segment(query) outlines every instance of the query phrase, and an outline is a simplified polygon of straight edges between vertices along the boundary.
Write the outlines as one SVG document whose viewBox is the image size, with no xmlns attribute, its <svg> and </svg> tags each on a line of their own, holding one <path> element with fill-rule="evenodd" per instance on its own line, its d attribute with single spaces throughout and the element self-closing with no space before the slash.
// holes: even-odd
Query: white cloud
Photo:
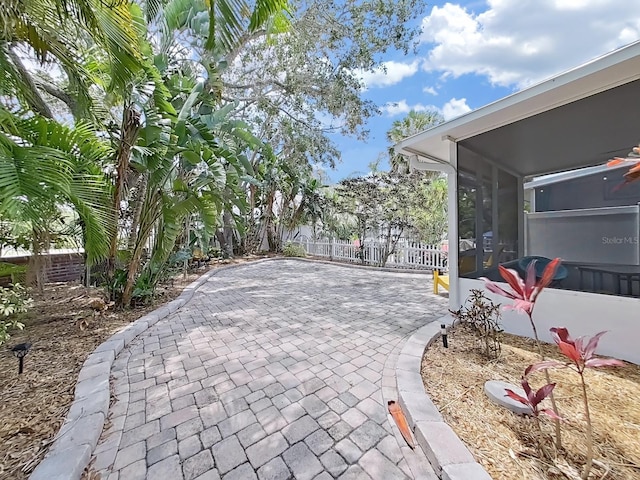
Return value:
<svg viewBox="0 0 640 480">
<path fill-rule="evenodd" d="M 440 7 L 434 6 L 430 14 L 423 19 L 421 41 L 430 47 L 422 68 L 428 71 L 440 72 L 444 77 L 477 74 L 487 77 L 494 85 L 523 87 L 578 65 L 609 51 L 640 38 L 640 0 L 487 0 L 487 9 L 478 14 L 457 4 L 447 3 Z"/>
<path fill-rule="evenodd" d="M 446 121 L 462 115 L 471 111 L 472 110 L 467 104 L 466 98 L 459 99 L 453 98 L 442 106 L 442 113 Z"/>
<path fill-rule="evenodd" d="M 437 107 L 430 105 L 425 105 L 418 103 L 413 105 L 409 105 L 405 98 L 401 100 L 396 102 L 389 102 L 382 106 L 381 110 L 389 116 L 391 117 L 400 115 L 408 113 L 412 110 L 419 112 L 426 111 L 441 111 Z"/>
<path fill-rule="evenodd" d="M 358 73 L 366 89 L 373 87 L 385 87 L 394 85 L 400 82 L 405 78 L 413 76 L 419 70 L 419 61 L 414 61 L 411 63 L 406 63 L 391 61 L 385 62 L 373 72 L 367 72 L 365 71 Z"/>
<path fill-rule="evenodd" d="M 422 91 L 425 93 L 435 96 L 439 95 L 438 94 L 437 90 L 433 87 L 431 86 L 426 86 L 428 87 L 424 87 Z"/>
<path fill-rule="evenodd" d="M 382 106 L 381 109 L 387 116 L 391 117 L 403 115 L 408 113 L 412 110 L 419 112 L 430 111 L 436 111 L 442 114 L 447 121 L 470 111 L 472 110 L 467 104 L 466 98 L 459 99 L 455 98 L 452 98 L 444 104 L 442 108 L 432 105 L 425 105 L 421 103 L 418 103 L 411 105 L 407 103 L 406 99 L 403 99 L 396 102 L 389 102 Z"/>
</svg>

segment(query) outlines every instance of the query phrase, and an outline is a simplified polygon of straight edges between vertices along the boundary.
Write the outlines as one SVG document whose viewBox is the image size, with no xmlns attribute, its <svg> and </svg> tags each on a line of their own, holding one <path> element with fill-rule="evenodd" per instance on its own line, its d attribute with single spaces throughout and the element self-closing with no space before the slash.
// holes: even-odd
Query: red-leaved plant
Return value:
<svg viewBox="0 0 640 480">
<path fill-rule="evenodd" d="M 486 288 L 492 292 L 515 301 L 512 305 L 505 305 L 504 308 L 514 310 L 528 315 L 541 354 L 541 351 L 536 327 L 532 317 L 536 301 L 543 289 L 550 285 L 562 260 L 557 258 L 547 264 L 540 279 L 537 279 L 535 265 L 537 260 L 532 260 L 529 264 L 527 268 L 524 281 L 515 270 L 506 268 L 499 264 L 499 271 L 502 277 L 511 287 L 511 291 L 503 289 L 500 285 L 486 278 L 482 278 L 485 282 Z"/>
<path fill-rule="evenodd" d="M 551 328 L 550 331 L 562 354 L 570 361 L 566 363 L 551 360 L 532 365 L 527 368 L 525 376 L 537 371 L 558 367 L 568 367 L 580 374 L 585 415 L 585 419 L 587 423 L 587 450 L 585 467 L 581 479 L 587 479 L 593 463 L 593 434 L 584 371 L 589 368 L 624 366 L 624 362 L 616 359 L 610 359 L 598 358 L 594 356 L 600 339 L 606 332 L 601 332 L 590 338 L 585 336 L 574 339 L 571 338 L 567 328 Z"/>
<path fill-rule="evenodd" d="M 540 441 L 539 445 L 543 453 L 548 456 L 546 449 L 544 448 L 542 428 L 540 424 L 540 414 L 544 414 L 557 421 L 562 420 L 553 410 L 539 407 L 543 400 L 551 395 L 556 384 L 552 383 L 547 384 L 535 391 L 530 386 L 524 375 L 521 380 L 521 384 L 525 393 L 526 397 L 522 396 L 510 389 L 505 389 L 506 395 L 512 399 L 517 401 L 531 409 L 531 413 L 535 420 L 538 429 Z"/>
<path fill-rule="evenodd" d="M 547 264 L 540 279 L 538 281 L 535 268 L 536 260 L 531 261 L 527 267 L 525 279 L 521 279 L 517 271 L 499 265 L 499 271 L 502 277 L 510 286 L 512 290 L 506 290 L 496 283 L 484 278 L 486 288 L 493 293 L 515 300 L 512 305 L 506 305 L 502 308 L 514 310 L 527 315 L 533 332 L 540 359 L 544 361 L 544 356 L 533 317 L 535 303 L 543 289 L 551 284 L 561 262 L 561 258 L 556 258 Z M 555 443 L 558 450 L 561 446 L 561 433 L 559 420 L 555 420 Z M 554 396 L 551 392 L 549 396 L 556 417 L 560 418 Z M 547 384 L 551 384 L 549 373 L 545 370 L 545 377 Z"/>
<path fill-rule="evenodd" d="M 541 402 L 551 394 L 556 385 L 555 383 L 545 385 L 536 391 L 533 391 L 526 378 L 522 376 L 521 383 L 526 395 L 526 398 L 516 393 L 510 389 L 505 389 L 507 396 L 517 401 L 530 408 L 533 416 L 538 417 L 542 413 L 556 420 L 561 420 L 561 418 L 557 416 L 553 410 L 549 409 L 541 409 L 540 406 Z"/>
<path fill-rule="evenodd" d="M 623 163 L 632 163 L 628 171 L 623 176 L 623 181 L 613 189 L 614 192 L 620 189 L 630 183 L 640 180 L 640 160 L 635 159 L 640 158 L 640 145 L 632 148 L 631 152 L 627 154 L 627 158 L 613 157 L 606 165 L 610 167 L 619 165 Z M 634 163 L 628 160 L 636 160 Z"/>
</svg>

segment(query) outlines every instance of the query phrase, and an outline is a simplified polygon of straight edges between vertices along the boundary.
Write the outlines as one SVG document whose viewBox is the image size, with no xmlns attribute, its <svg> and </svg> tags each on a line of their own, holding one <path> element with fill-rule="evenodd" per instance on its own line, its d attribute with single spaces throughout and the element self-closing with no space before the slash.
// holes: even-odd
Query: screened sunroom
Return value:
<svg viewBox="0 0 640 480">
<path fill-rule="evenodd" d="M 459 307 L 472 288 L 482 288 L 481 276 L 499 281 L 498 264 L 523 272 L 534 258 L 539 272 L 551 258 L 559 257 L 564 260 L 550 289 L 540 297 L 534 316 L 544 333 L 552 326 L 566 326 L 577 334 L 592 334 L 605 329 L 611 331 L 602 342 L 600 353 L 640 362 L 637 340 L 640 333 L 640 182 L 622 185 L 626 165 L 608 169 L 601 166 L 614 157 L 627 157 L 632 148 L 640 142 L 640 43 L 634 43 L 586 64 L 400 142 L 395 150 L 409 157 L 413 168 L 444 171 L 449 176 L 449 229 L 450 301 L 452 309 Z M 509 313 L 505 318 L 505 330 L 527 336 L 531 329 L 525 320 Z"/>
</svg>

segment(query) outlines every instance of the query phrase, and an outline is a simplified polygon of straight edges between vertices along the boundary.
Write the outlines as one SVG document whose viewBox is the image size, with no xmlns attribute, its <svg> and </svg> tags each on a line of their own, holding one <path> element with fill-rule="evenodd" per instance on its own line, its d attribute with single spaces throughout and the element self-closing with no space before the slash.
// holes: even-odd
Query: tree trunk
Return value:
<svg viewBox="0 0 640 480">
<path fill-rule="evenodd" d="M 127 278 L 121 300 L 121 305 L 126 308 L 130 306 L 138 272 L 140 267 L 140 262 L 143 251 L 142 245 L 138 244 L 131 256 L 127 272 Z"/>
<path fill-rule="evenodd" d="M 116 172 L 115 185 L 112 204 L 114 220 L 114 230 L 111 237 L 109 255 L 107 263 L 107 279 L 112 280 L 115 273 L 116 261 L 118 246 L 118 223 L 120 216 L 120 204 L 123 199 L 125 190 L 125 180 L 130 160 L 132 147 L 135 143 L 140 129 L 140 115 L 131 104 L 127 104 L 124 109 L 120 135 L 120 142 L 116 154 Z"/>
<path fill-rule="evenodd" d="M 282 248 L 283 239 L 284 235 L 286 211 L 285 209 L 289 208 L 290 202 L 289 200 L 282 197 L 281 202 L 281 207 L 278 218 L 278 224 L 276 227 L 276 232 L 274 237 L 275 249 L 276 252 L 279 252 Z"/>
<path fill-rule="evenodd" d="M 49 259 L 46 253 L 49 249 L 48 244 L 48 234 L 42 229 L 35 226 L 32 230 L 33 241 L 32 239 L 32 254 L 29 260 L 29 264 L 28 269 L 30 278 L 28 282 L 36 287 L 38 291 L 41 295 L 44 291 L 44 285 L 47 279 L 46 274 L 46 269 Z"/>
<path fill-rule="evenodd" d="M 143 235 L 139 228 L 142 211 L 147 192 L 147 183 L 148 177 L 144 173 L 138 186 L 139 190 L 132 221 L 129 238 L 129 244 L 128 251 L 132 252 L 128 267 L 126 283 L 122 295 L 122 306 L 126 307 L 130 305 L 135 284 L 140 267 L 144 247 L 148 234 Z"/>
<path fill-rule="evenodd" d="M 391 227 L 390 223 L 387 228 L 385 243 L 383 250 L 381 254 L 379 265 L 380 267 L 384 267 L 391 253 Z"/>
<path fill-rule="evenodd" d="M 359 251 L 360 256 L 361 264 L 364 265 L 366 264 L 365 255 L 365 242 L 367 227 L 366 222 L 361 218 L 358 219 L 359 227 L 359 233 L 358 231 L 359 239 L 359 247 L 360 253 Z"/>
<path fill-rule="evenodd" d="M 405 227 L 401 227 L 395 235 L 391 235 L 389 228 L 389 233 L 387 239 L 387 244 L 385 254 L 384 261 L 381 266 L 382 267 L 386 266 L 388 259 L 391 255 L 396 253 L 397 245 Z"/>
<path fill-rule="evenodd" d="M 186 228 L 185 236 L 186 244 L 184 248 L 190 250 L 190 215 L 187 215 L 187 217 L 185 223 L 185 230 Z M 183 280 L 186 281 L 188 272 L 188 268 L 189 260 L 185 259 L 183 263 Z"/>
<path fill-rule="evenodd" d="M 245 216 L 246 222 L 246 233 L 242 241 L 243 247 L 243 251 L 246 253 L 256 251 L 256 238 L 258 234 L 256 232 L 256 222 L 254 216 L 254 212 L 256 205 L 256 195 L 257 187 L 250 183 L 248 187 L 249 204 L 248 215 Z"/>
<path fill-rule="evenodd" d="M 216 229 L 215 234 L 215 236 L 217 240 L 220 245 L 221 251 L 222 254 L 226 251 L 225 248 L 225 240 L 224 233 L 222 229 Z"/>
<path fill-rule="evenodd" d="M 148 176 L 146 172 L 141 174 L 136 190 L 137 192 L 134 204 L 134 210 L 132 218 L 132 222 L 129 235 L 128 251 L 133 251 L 137 242 L 139 225 L 143 207 L 146 197 L 147 192 Z"/>
<path fill-rule="evenodd" d="M 273 208 L 275 192 L 269 192 L 267 199 L 266 206 L 264 214 L 264 219 L 265 231 L 267 238 L 269 249 L 269 251 L 275 252 L 276 245 L 275 242 L 275 234 L 273 226 Z"/>
<path fill-rule="evenodd" d="M 224 254 L 226 258 L 233 258 L 234 254 L 233 249 L 233 228 L 232 224 L 233 218 L 230 212 L 225 210 L 223 214 L 223 229 L 222 234 L 224 242 L 222 246 Z"/>
</svg>

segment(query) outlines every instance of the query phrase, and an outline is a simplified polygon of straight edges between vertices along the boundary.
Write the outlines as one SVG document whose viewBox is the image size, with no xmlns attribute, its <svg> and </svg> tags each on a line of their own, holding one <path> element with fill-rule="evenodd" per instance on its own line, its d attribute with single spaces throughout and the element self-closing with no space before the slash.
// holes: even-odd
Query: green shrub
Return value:
<svg viewBox="0 0 640 480">
<path fill-rule="evenodd" d="M 295 244 L 289 241 L 283 248 L 283 255 L 287 257 L 306 257 L 306 252 L 303 246 Z"/>
<path fill-rule="evenodd" d="M 499 358 L 501 351 L 501 343 L 503 331 L 500 324 L 501 317 L 500 308 L 500 304 L 496 305 L 488 298 L 484 295 L 483 291 L 476 289 L 472 289 L 471 294 L 467 299 L 464 305 L 458 310 L 450 310 L 450 313 L 459 321 L 461 326 L 474 334 L 479 342 L 481 354 L 490 359 Z"/>
<path fill-rule="evenodd" d="M 16 328 L 20 329 L 24 328 L 24 324 L 19 321 L 21 314 L 25 313 L 33 304 L 33 300 L 28 296 L 28 292 L 26 288 L 19 284 L 15 284 L 10 288 L 6 288 L 0 287 L 0 344 L 6 342 L 10 336 L 8 332 L 11 329 Z"/>
<path fill-rule="evenodd" d="M 11 277 L 11 281 L 15 284 L 25 280 L 26 276 L 26 265 L 17 265 L 9 263 L 4 262 L 0 262 L 0 277 Z"/>
</svg>

